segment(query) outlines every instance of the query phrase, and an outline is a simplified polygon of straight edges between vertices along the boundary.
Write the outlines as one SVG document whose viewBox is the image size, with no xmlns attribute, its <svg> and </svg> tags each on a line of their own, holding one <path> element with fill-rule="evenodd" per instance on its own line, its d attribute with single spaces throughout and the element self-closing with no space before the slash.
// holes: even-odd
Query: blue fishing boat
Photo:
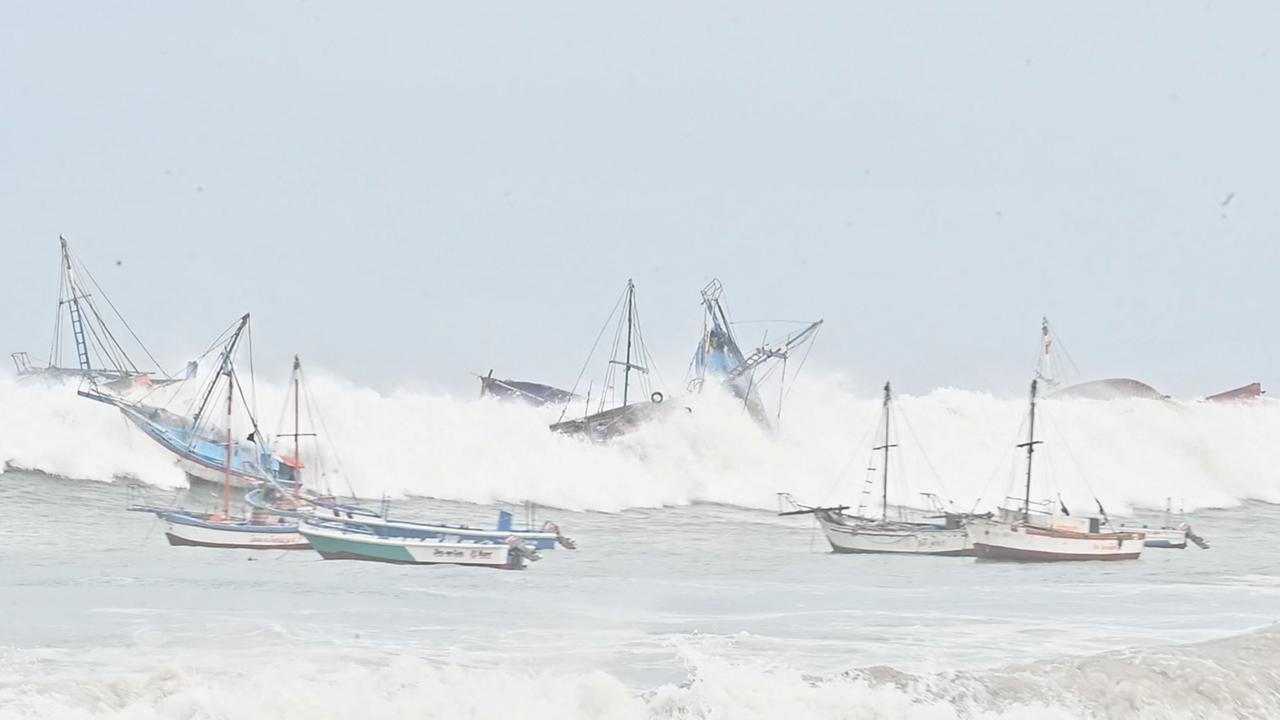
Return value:
<svg viewBox="0 0 1280 720">
<path fill-rule="evenodd" d="M 251 431 L 245 441 L 230 437 L 210 427 L 215 412 L 213 406 L 225 385 L 229 412 L 238 395 L 244 400 L 243 390 L 236 382 L 234 357 L 250 323 L 250 315 L 246 314 L 213 345 L 222 348 L 216 371 L 199 386 L 197 397 L 201 399 L 189 418 L 143 400 L 132 401 L 96 386 L 78 393 L 83 397 L 117 407 L 127 420 L 174 456 L 177 464 L 190 478 L 212 484 L 221 485 L 228 482 L 234 488 L 247 488 L 270 479 L 287 484 L 292 471 L 264 445 L 252 409 L 246 408 Z"/>
<path fill-rule="evenodd" d="M 691 391 L 700 391 L 708 379 L 718 380 L 736 397 L 741 401 L 749 414 L 761 427 L 771 427 L 771 421 L 760 395 L 760 388 L 767 377 L 779 367 L 782 371 L 782 383 L 786 380 L 786 362 L 796 350 L 812 340 L 822 325 L 822 320 L 805 323 L 802 328 L 785 335 L 782 340 L 771 344 L 764 342 L 748 355 L 743 353 L 735 336 L 728 314 L 722 301 L 723 287 L 718 279 L 713 279 L 701 292 L 705 315 L 704 332 L 694 357 L 694 376 L 689 385 Z M 780 398 L 778 413 L 782 410 Z"/>
<path fill-rule="evenodd" d="M 310 517 L 298 529 L 325 560 L 356 560 L 400 564 L 425 565 L 459 565 L 513 570 L 524 569 L 527 561 L 539 560 L 537 552 L 529 548 L 517 537 L 509 537 L 501 542 L 486 542 L 414 537 L 383 537 L 359 528 Z"/>
</svg>

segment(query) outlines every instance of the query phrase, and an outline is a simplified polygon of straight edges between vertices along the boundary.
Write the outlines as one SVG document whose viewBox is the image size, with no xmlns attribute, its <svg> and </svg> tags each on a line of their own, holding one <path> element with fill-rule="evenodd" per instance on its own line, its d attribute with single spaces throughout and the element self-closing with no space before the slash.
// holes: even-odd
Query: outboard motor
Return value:
<svg viewBox="0 0 1280 720">
<path fill-rule="evenodd" d="M 1194 532 L 1189 524 L 1185 522 L 1179 524 L 1178 529 L 1184 531 L 1188 539 L 1202 549 L 1209 549 L 1210 546 L 1208 541 Z"/>
<path fill-rule="evenodd" d="M 547 533 L 554 533 L 556 542 L 566 549 L 575 550 L 577 549 L 576 543 L 571 539 L 566 537 L 561 534 L 557 524 L 551 521 L 547 521 L 542 528 L 542 532 Z"/>
<path fill-rule="evenodd" d="M 536 561 L 541 559 L 539 554 L 533 549 L 528 547 L 519 537 L 513 535 L 507 537 L 505 542 L 510 548 L 509 553 L 514 556 L 529 561 Z"/>
</svg>

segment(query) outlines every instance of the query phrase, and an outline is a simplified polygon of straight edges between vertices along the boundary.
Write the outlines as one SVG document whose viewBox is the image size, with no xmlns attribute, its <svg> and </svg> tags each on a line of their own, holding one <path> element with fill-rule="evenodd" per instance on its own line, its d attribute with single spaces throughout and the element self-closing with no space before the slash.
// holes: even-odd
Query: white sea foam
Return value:
<svg viewBox="0 0 1280 720">
<path fill-rule="evenodd" d="M 496 400 L 402 391 L 380 393 L 328 375 L 313 378 L 312 389 L 326 424 L 327 446 L 337 450 L 342 472 L 331 456 L 310 469 L 335 491 L 351 488 L 364 497 L 416 495 L 480 502 L 528 500 L 569 509 L 616 511 L 624 508 L 708 502 L 759 508 L 776 508 L 775 492 L 788 490 L 805 502 L 872 502 L 879 492 L 866 468 L 880 401 L 872 390 L 851 388 L 842 378 L 808 376 L 788 399 L 780 430 L 772 434 L 755 426 L 733 399 L 718 391 L 667 401 L 689 409 L 605 446 L 551 434 L 546 427 L 559 413 Z M 1062 498 L 1076 510 L 1091 510 L 1095 493 L 1113 513 L 1135 506 L 1160 508 L 1169 497 L 1191 509 L 1234 505 L 1248 498 L 1280 503 L 1280 447 L 1268 439 L 1280 436 L 1280 403 L 1265 400 L 1241 404 L 1182 403 L 1147 400 L 1045 401 L 1035 495 Z M 1025 412 L 1025 399 L 941 388 L 921 397 L 901 397 L 894 438 L 894 501 L 918 500 L 917 492 L 938 492 L 966 510 L 981 498 L 981 510 L 1020 489 L 1022 466 L 1013 447 Z M 0 458 L 10 465 L 103 482 L 122 475 L 169 488 L 183 479 L 159 449 L 109 407 L 75 397 L 72 387 L 0 379 Z M 282 388 L 258 383 L 260 417 L 272 432 L 285 397 Z"/>
<path fill-rule="evenodd" d="M 641 720 L 653 718 L 772 720 L 783 717 L 850 720 L 913 719 L 1158 720 L 1270 719 L 1280 712 L 1280 635 L 1272 628 L 1187 647 L 1042 661 L 986 671 L 915 675 L 880 667 L 817 678 L 767 661 L 730 661 L 686 647 L 680 650 L 688 672 L 685 681 L 647 689 L 633 689 L 605 671 L 570 673 L 543 666 L 478 667 L 430 660 L 409 654 L 321 644 L 310 648 L 267 646 L 178 651 L 152 646 L 87 650 L 73 657 L 62 651 L 8 651 L 0 655 L 0 706 L 5 716 L 41 720 L 145 720 L 176 718 L 283 720 L 294 718 L 545 718 L 559 720 Z"/>
</svg>

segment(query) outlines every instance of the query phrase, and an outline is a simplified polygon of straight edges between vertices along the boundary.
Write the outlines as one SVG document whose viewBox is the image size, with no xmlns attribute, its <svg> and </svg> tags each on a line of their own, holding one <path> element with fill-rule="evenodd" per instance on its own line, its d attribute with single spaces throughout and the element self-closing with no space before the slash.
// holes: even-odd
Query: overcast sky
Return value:
<svg viewBox="0 0 1280 720">
<path fill-rule="evenodd" d="M 5 349 L 47 353 L 57 286 L 57 235 L 63 233 L 153 350 L 176 366 L 244 311 L 254 312 L 257 364 L 286 374 L 289 354 L 379 388 L 412 385 L 475 391 L 469 370 L 571 385 L 596 333 L 628 276 L 637 282 L 646 332 L 669 385 L 678 384 L 701 327 L 697 290 L 718 275 L 737 319 L 826 319 L 811 363 L 864 381 L 870 394 L 886 376 L 907 392 L 947 385 L 1022 392 L 1033 366 L 1040 315 L 1050 315 L 1084 376 L 1133 375 L 1176 395 L 1199 395 L 1259 379 L 1279 392 L 1276 269 L 1280 254 L 1280 4 L 1272 2 L 896 3 L 757 3 L 424 3 L 420 2 L 6 3 L 0 30 L 0 261 L 4 270 L 0 333 Z"/>
</svg>

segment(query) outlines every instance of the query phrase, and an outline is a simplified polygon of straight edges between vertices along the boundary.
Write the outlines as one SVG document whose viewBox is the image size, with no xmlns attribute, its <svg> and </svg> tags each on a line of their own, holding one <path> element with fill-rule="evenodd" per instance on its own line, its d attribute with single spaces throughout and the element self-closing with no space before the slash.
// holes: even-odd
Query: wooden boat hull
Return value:
<svg viewBox="0 0 1280 720">
<path fill-rule="evenodd" d="M 847 523 L 830 518 L 821 513 L 816 516 L 834 552 L 841 553 L 952 556 L 972 556 L 974 552 L 968 533 L 962 528 L 948 528 L 901 524 Z"/>
<path fill-rule="evenodd" d="M 1022 562 L 1046 562 L 1138 559 L 1142 553 L 1144 536 L 1140 533 L 1129 532 L 1111 533 L 1080 533 L 1015 524 L 984 522 L 970 525 L 969 529 L 975 556 L 982 560 L 998 560 Z"/>
<path fill-rule="evenodd" d="M 249 523 L 219 523 L 177 513 L 156 513 L 167 522 L 165 535 L 170 545 L 179 546 L 231 549 L 280 550 L 304 550 L 310 548 L 308 541 L 299 533 L 296 524 L 260 525 Z"/>
<path fill-rule="evenodd" d="M 305 522 L 298 530 L 325 560 L 356 560 L 400 564 L 425 565 L 458 565 L 517 570 L 525 568 L 525 555 L 515 552 L 509 544 L 480 542 L 453 543 L 424 538 L 386 538 L 332 527 L 328 525 L 320 526 Z"/>
</svg>

